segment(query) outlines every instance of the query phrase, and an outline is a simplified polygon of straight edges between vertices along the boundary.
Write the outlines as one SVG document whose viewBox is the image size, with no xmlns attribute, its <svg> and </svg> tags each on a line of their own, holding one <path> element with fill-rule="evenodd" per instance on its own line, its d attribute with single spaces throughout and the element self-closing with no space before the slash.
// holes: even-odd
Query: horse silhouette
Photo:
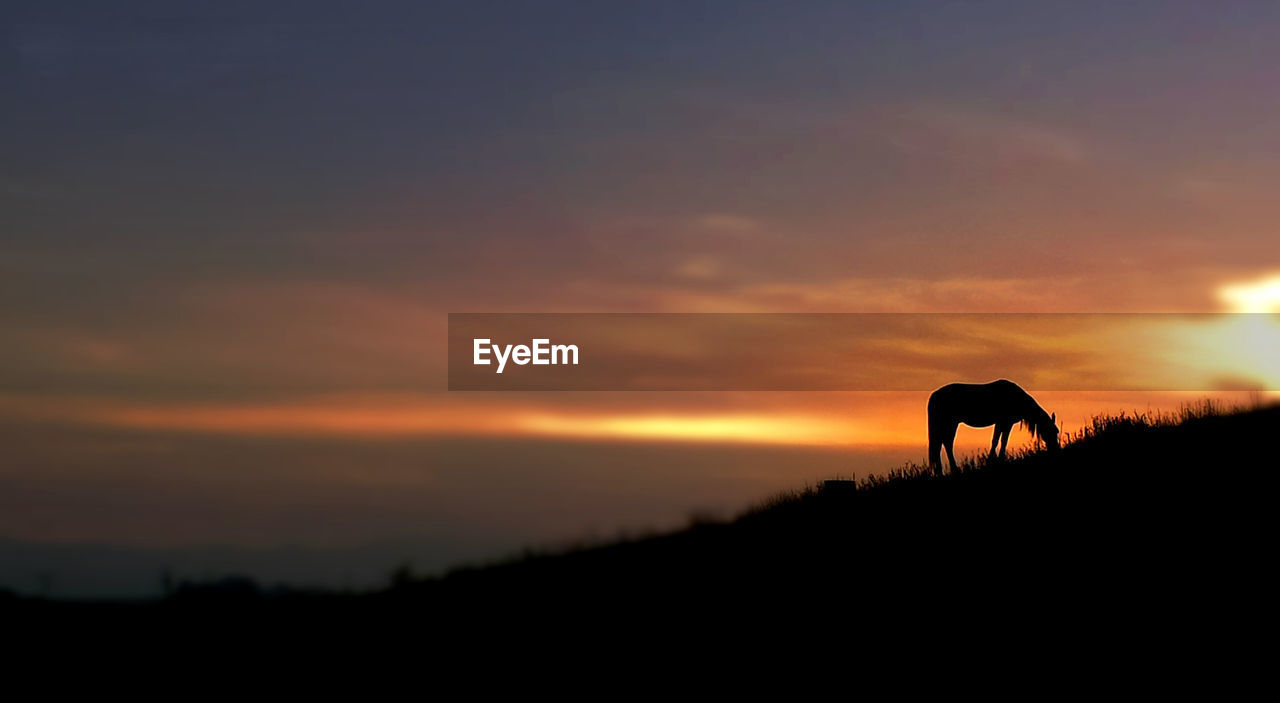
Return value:
<svg viewBox="0 0 1280 703">
<path fill-rule="evenodd" d="M 953 383 L 935 390 L 928 400 L 929 463 L 936 475 L 942 475 L 941 450 L 945 446 L 952 473 L 957 469 L 953 449 L 955 434 L 960 423 L 975 427 L 995 426 L 989 457 L 994 459 L 998 442 L 1000 456 L 1004 458 L 1010 432 L 1014 424 L 1021 423 L 1038 439 L 1043 440 L 1050 451 L 1059 449 L 1059 431 L 1056 425 L 1056 414 L 1050 415 L 1023 389 L 1009 380 L 1003 379 L 984 384 Z"/>
</svg>

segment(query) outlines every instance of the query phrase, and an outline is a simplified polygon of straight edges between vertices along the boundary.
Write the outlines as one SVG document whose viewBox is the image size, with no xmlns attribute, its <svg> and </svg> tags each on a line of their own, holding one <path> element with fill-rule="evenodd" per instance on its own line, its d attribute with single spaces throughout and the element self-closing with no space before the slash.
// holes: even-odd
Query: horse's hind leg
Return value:
<svg viewBox="0 0 1280 703">
<path fill-rule="evenodd" d="M 943 468 L 941 454 L 943 447 L 945 447 L 954 469 L 954 459 L 951 455 L 951 447 L 956 429 L 954 425 L 948 428 L 946 422 L 938 422 L 931 416 L 929 423 L 929 462 L 935 476 L 942 476 Z"/>
<path fill-rule="evenodd" d="M 989 460 L 994 460 L 997 455 L 997 446 L 999 457 L 1002 459 L 1006 457 L 1007 444 L 1012 427 L 1012 425 L 997 423 L 994 429 L 989 457 Z"/>
<path fill-rule="evenodd" d="M 929 462 L 935 476 L 940 476 L 944 473 L 941 457 L 941 450 L 945 448 L 953 473 L 956 465 L 953 450 L 953 446 L 957 425 L 953 424 L 948 426 L 945 422 L 936 422 L 930 417 L 929 430 Z"/>
</svg>

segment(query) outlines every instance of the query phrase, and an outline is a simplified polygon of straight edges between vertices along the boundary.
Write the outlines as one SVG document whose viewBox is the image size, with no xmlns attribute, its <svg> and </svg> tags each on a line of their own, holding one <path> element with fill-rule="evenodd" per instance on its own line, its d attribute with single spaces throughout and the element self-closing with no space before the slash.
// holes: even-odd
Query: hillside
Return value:
<svg viewBox="0 0 1280 703">
<path fill-rule="evenodd" d="M 906 467 L 890 478 L 782 496 L 728 523 L 696 524 L 676 533 L 559 554 L 533 556 L 422 581 L 403 576 L 383 592 L 360 595 L 266 593 L 245 582 L 181 589 L 166 602 L 115 606 L 11 601 L 11 609 L 95 621 L 99 618 L 219 627 L 268 622 L 299 632 L 419 632 L 434 646 L 497 636 L 529 642 L 548 632 L 573 633 L 601 642 L 695 632 L 709 642 L 732 637 L 766 638 L 858 637 L 910 640 L 921 632 L 950 631 L 951 636 L 1086 637 L 1097 647 L 1138 638 L 1147 642 L 1221 630 L 1260 617 L 1262 570 L 1275 548 L 1268 505 L 1274 483 L 1270 444 L 1280 431 L 1280 407 L 1231 414 L 1200 411 L 1158 420 L 1135 415 L 1101 419 L 1055 454 L 1031 453 L 988 465 L 970 463 L 958 474 L 935 478 L 919 467 Z"/>
<path fill-rule="evenodd" d="M 1158 419 L 1140 415 L 1102 418 L 1056 454 L 1032 453 L 989 465 L 969 463 L 960 474 L 934 478 L 921 467 L 906 467 L 888 479 L 862 482 L 857 488 L 813 489 L 780 498 L 729 523 L 696 525 L 671 535 L 453 573 L 441 580 L 401 584 L 381 597 L 399 601 L 452 603 L 477 602 L 514 611 L 555 603 L 567 613 L 626 603 L 629 610 L 708 612 L 747 604 L 755 614 L 798 608 L 880 607 L 907 602 L 1039 607 L 1051 600 L 1057 617 L 1128 604 L 1128 615 L 1158 617 L 1161 609 L 1176 602 L 1180 613 L 1202 596 L 1193 583 L 1220 588 L 1246 575 L 1254 559 L 1271 552 L 1272 534 L 1263 528 L 1263 501 L 1270 497 L 1274 465 L 1269 446 L 1280 431 L 1280 407 L 1223 415 L 1209 408 Z"/>
</svg>

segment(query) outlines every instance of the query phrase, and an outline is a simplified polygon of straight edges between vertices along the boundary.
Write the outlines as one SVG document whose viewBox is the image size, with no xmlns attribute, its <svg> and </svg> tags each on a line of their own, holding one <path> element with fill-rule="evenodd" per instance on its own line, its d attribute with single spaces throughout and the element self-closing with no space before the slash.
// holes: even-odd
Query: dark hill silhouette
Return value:
<svg viewBox="0 0 1280 703">
<path fill-rule="evenodd" d="M 958 472 L 942 477 L 931 476 L 927 466 L 913 465 L 859 482 L 854 490 L 844 481 L 779 497 L 727 524 L 698 524 L 678 533 L 567 553 L 526 558 L 504 564 L 455 572 L 440 580 L 401 584 L 398 588 L 445 594 L 521 578 L 537 582 L 571 572 L 589 580 L 625 588 L 640 582 L 685 591 L 698 586 L 682 582 L 694 574 L 702 585 L 726 578 L 741 585 L 740 577 L 773 573 L 782 561 L 798 571 L 831 574 L 864 571 L 859 559 L 885 553 L 934 553 L 944 562 L 956 550 L 971 556 L 994 555 L 1028 546 L 1012 562 L 1035 563 L 1057 548 L 1071 548 L 1059 558 L 1092 545 L 1098 558 L 1115 551 L 1117 537 L 1143 538 L 1146 548 L 1165 546 L 1184 555 L 1224 525 L 1204 522 L 1206 514 L 1248 504 L 1253 489 L 1270 480 L 1270 443 L 1280 430 L 1280 407 L 1226 415 L 1207 406 L 1185 410 L 1177 418 L 1132 414 L 1099 418 L 1058 452 L 1028 451 L 1010 460 L 963 461 Z"/>
<path fill-rule="evenodd" d="M 962 462 L 958 471 L 936 478 L 927 466 L 907 466 L 887 477 L 784 495 L 728 523 L 702 523 L 671 534 L 455 571 L 439 579 L 417 579 L 402 570 L 387 590 L 358 596 L 237 589 L 229 595 L 182 586 L 168 600 L 151 604 L 100 606 L 8 599 L 8 611 L 72 614 L 79 621 L 121 620 L 135 629 L 148 623 L 181 623 L 185 631 L 264 625 L 298 636 L 383 638 L 388 632 L 410 635 L 418 649 L 497 645 L 542 648 L 550 636 L 603 652 L 657 640 L 682 649 L 800 646 L 888 648 L 912 659 L 959 655 L 973 646 L 1080 652 L 1108 661 L 1157 652 L 1181 656 L 1238 641 L 1234 627 L 1271 622 L 1267 573 L 1274 550 L 1272 442 L 1280 430 L 1280 407 L 1239 413 L 1187 412 L 1177 421 L 1136 415 L 1102 418 L 1055 453 L 1021 453 L 1006 461 Z"/>
</svg>

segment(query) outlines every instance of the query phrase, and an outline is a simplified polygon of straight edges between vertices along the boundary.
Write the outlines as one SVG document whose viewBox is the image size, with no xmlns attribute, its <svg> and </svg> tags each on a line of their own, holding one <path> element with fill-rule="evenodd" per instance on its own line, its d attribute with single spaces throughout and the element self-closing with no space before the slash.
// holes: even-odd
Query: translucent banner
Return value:
<svg viewBox="0 0 1280 703">
<path fill-rule="evenodd" d="M 1280 387 L 1280 314 L 874 314 L 453 313 L 449 315 L 448 386 L 453 391 L 632 391 L 923 391 L 956 381 L 979 382 L 1005 377 L 1037 390 L 1274 390 Z"/>
</svg>

